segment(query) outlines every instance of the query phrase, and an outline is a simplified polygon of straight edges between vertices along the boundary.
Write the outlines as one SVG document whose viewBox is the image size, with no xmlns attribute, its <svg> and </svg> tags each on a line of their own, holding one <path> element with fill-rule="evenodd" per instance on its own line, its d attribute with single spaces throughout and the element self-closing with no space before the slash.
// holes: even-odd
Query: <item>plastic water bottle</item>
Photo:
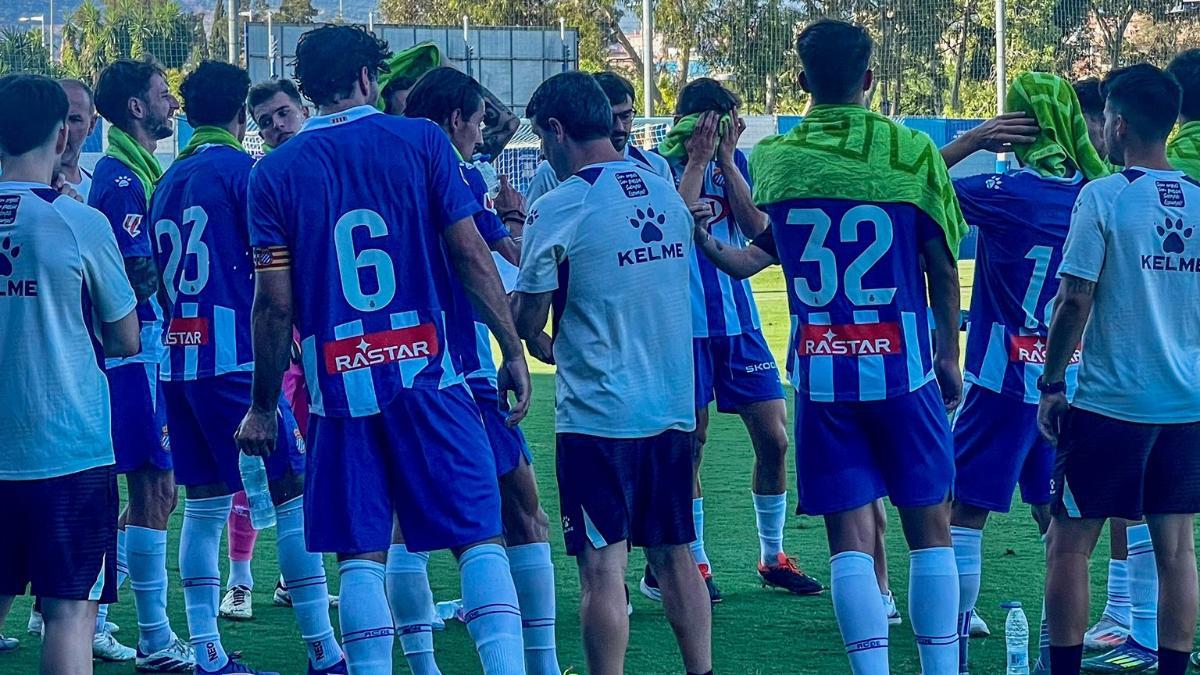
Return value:
<svg viewBox="0 0 1200 675">
<path fill-rule="evenodd" d="M 1006 675 L 1029 675 L 1030 671 L 1028 652 L 1029 629 L 1027 619 L 1020 602 L 1015 602 L 1002 603 L 1002 607 L 1008 610 L 1005 626 L 1005 636 L 1007 660 Z"/>
<path fill-rule="evenodd" d="M 461 619 L 464 611 L 461 600 L 442 601 L 435 604 L 435 610 L 437 618 L 444 622 L 453 619 Z"/>
<path fill-rule="evenodd" d="M 262 530 L 276 525 L 276 512 L 269 488 L 269 482 L 264 462 L 262 457 L 240 453 L 239 460 L 239 469 L 243 486 L 248 500 L 251 523 L 255 530 Z"/>
</svg>

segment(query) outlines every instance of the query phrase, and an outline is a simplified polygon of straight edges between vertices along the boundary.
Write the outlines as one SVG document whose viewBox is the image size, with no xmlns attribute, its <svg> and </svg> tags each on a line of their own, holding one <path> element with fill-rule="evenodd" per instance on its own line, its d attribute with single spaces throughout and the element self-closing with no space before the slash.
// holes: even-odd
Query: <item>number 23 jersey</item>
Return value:
<svg viewBox="0 0 1200 675">
<path fill-rule="evenodd" d="M 480 209 L 463 178 L 456 155 L 444 133 L 431 122 L 383 115 L 370 106 L 361 106 L 335 114 L 311 118 L 296 137 L 262 159 L 251 173 L 249 195 L 250 232 L 258 270 L 290 268 L 303 365 L 315 415 L 359 417 L 378 413 L 404 388 L 439 389 L 463 382 L 459 360 L 448 339 L 449 315 L 454 311 L 450 265 L 442 239 L 444 229 Z"/>
</svg>

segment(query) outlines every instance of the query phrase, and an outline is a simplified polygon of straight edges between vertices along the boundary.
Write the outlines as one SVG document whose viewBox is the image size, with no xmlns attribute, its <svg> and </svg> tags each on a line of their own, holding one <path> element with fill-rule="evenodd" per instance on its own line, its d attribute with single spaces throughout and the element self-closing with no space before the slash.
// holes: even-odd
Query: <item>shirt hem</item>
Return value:
<svg viewBox="0 0 1200 675">
<path fill-rule="evenodd" d="M 1120 421 L 1138 424 L 1157 425 L 1171 425 L 1200 423 L 1200 417 L 1191 417 L 1183 419 L 1159 418 L 1152 416 L 1141 416 L 1113 409 L 1076 399 L 1070 403 L 1072 407 Z"/>
<path fill-rule="evenodd" d="M 562 424 L 556 423 L 555 434 L 568 433 L 584 435 L 602 438 L 621 439 L 625 440 L 634 439 L 652 438 L 668 431 L 679 431 L 689 433 L 694 432 L 697 425 L 693 422 L 676 422 L 664 427 L 660 427 L 653 430 L 615 430 L 610 427 L 603 427 L 599 428 L 570 424 Z"/>
<path fill-rule="evenodd" d="M 67 476 L 102 467 L 115 465 L 115 459 L 111 454 L 107 457 L 92 460 L 84 464 L 67 468 L 55 468 L 29 473 L 14 474 L 7 472 L 0 472 L 0 482 L 25 482 L 41 480 L 47 480 Z"/>
</svg>

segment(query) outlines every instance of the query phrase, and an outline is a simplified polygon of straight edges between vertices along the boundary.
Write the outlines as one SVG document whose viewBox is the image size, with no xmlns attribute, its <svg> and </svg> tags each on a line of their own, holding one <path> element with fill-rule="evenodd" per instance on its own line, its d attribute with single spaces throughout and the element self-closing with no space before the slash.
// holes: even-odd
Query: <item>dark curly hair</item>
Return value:
<svg viewBox="0 0 1200 675">
<path fill-rule="evenodd" d="M 391 55 L 387 43 L 368 32 L 362 26 L 326 25 L 302 34 L 296 48 L 296 55 L 293 62 L 294 74 L 302 94 L 318 106 L 331 104 L 340 98 L 350 95 L 363 68 L 367 69 L 370 79 L 375 80 L 381 70 L 386 69 L 386 60 Z"/>
<path fill-rule="evenodd" d="M 244 108 L 250 81 L 246 70 L 228 63 L 205 60 L 184 79 L 180 87 L 184 111 L 190 124 L 194 126 L 203 125 L 221 126 L 230 123 Z"/>
</svg>

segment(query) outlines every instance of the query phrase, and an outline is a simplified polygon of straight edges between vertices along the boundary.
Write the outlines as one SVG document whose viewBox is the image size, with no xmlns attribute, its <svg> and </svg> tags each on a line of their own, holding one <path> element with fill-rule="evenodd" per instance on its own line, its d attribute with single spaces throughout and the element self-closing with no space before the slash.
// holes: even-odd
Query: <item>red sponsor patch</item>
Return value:
<svg viewBox="0 0 1200 675">
<path fill-rule="evenodd" d="M 900 325 L 894 322 L 830 325 L 803 325 L 797 346 L 797 353 L 801 356 L 858 356 L 899 354 L 903 352 Z"/>
<path fill-rule="evenodd" d="M 434 357 L 440 352 L 435 324 L 422 324 L 413 327 L 383 331 L 337 340 L 324 345 L 324 360 L 328 374 L 339 374 L 378 365 L 412 359 Z"/>
<path fill-rule="evenodd" d="M 210 336 L 208 319 L 202 317 L 190 318 L 177 317 L 172 319 L 168 327 L 165 337 L 165 345 L 170 346 L 189 346 L 208 345 Z"/>
<path fill-rule="evenodd" d="M 1047 341 L 1044 336 L 1021 336 L 1013 335 L 1010 342 L 1010 361 L 1014 362 L 1038 364 L 1040 365 L 1045 363 Z M 1081 346 L 1077 346 L 1070 362 L 1072 365 L 1080 363 L 1081 353 Z"/>
</svg>

